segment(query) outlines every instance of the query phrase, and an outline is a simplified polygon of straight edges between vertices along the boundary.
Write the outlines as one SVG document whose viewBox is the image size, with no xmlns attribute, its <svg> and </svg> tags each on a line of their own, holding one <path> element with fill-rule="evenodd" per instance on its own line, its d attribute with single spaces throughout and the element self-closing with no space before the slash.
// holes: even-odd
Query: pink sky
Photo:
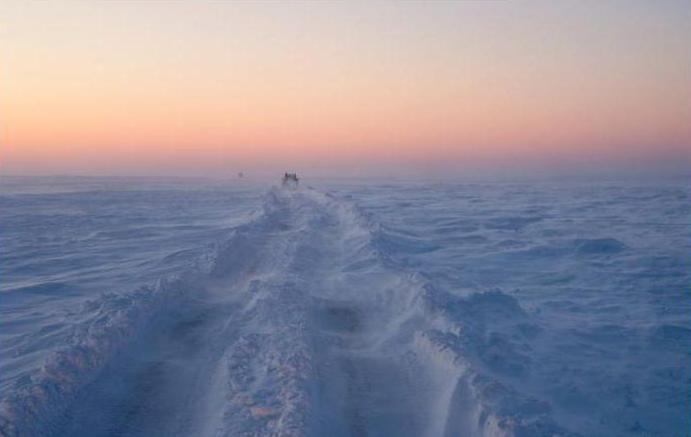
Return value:
<svg viewBox="0 0 691 437">
<path fill-rule="evenodd" d="M 291 167 L 357 168 L 437 166 L 462 168 L 469 164 L 597 159 L 655 159 L 691 157 L 691 6 L 683 2 L 601 1 L 457 2 L 402 3 L 392 2 L 295 3 L 263 2 L 3 2 L 0 6 L 1 139 L 0 170 L 4 173 L 141 174 L 220 174 L 232 170 Z"/>
</svg>

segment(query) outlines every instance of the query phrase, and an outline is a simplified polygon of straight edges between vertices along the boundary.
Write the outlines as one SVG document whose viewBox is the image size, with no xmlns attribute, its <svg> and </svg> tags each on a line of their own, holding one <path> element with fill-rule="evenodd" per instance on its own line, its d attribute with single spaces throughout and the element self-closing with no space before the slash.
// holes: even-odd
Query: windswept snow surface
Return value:
<svg viewBox="0 0 691 437">
<path fill-rule="evenodd" d="M 161 183 L 143 188 L 107 180 L 92 189 L 40 188 L 19 180 L 2 193 L 2 282 L 0 435 L 139 436 L 451 436 L 688 435 L 691 379 L 691 210 L 688 187 L 673 183 L 641 186 L 617 184 L 334 184 L 291 190 L 240 185 Z"/>
</svg>

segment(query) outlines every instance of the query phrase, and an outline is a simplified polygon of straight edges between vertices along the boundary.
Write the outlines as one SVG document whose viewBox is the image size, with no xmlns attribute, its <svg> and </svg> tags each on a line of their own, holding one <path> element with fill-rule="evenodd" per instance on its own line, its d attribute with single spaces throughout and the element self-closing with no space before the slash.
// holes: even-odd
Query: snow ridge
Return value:
<svg viewBox="0 0 691 437">
<path fill-rule="evenodd" d="M 541 330 L 513 298 L 497 290 L 461 296 L 435 286 L 433 279 L 395 262 L 390 255 L 398 237 L 359 210 L 357 205 L 311 189 L 283 190 L 274 188 L 267 193 L 262 212 L 249 222 L 238 227 L 214 251 L 206 265 L 125 295 L 106 295 L 86 306 L 69 345 L 55 352 L 41 369 L 0 403 L 0 435 L 230 435 L 234 436 L 403 435 L 448 436 L 571 435 L 552 420 L 550 406 L 498 381 L 493 375 L 519 376 L 528 372 L 531 364 L 523 340 Z"/>
</svg>

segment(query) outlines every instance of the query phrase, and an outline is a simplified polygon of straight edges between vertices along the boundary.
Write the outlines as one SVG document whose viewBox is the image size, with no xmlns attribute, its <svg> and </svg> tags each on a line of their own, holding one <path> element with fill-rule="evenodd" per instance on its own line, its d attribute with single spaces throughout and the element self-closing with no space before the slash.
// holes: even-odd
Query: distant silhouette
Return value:
<svg viewBox="0 0 691 437">
<path fill-rule="evenodd" d="M 288 173 L 286 172 L 282 180 L 282 186 L 288 188 L 297 188 L 299 181 L 299 180 L 296 173 Z"/>
</svg>

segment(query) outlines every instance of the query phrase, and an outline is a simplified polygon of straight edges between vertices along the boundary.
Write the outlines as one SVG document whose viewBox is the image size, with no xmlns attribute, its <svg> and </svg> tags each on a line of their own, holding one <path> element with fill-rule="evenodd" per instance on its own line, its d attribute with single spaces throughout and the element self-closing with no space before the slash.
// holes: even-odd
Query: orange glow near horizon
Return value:
<svg viewBox="0 0 691 437">
<path fill-rule="evenodd" d="M 62 6 L 11 2 L 0 7 L 2 30 L 2 147 L 0 163 L 3 172 L 64 172 L 79 173 L 158 170 L 198 174 L 234 166 L 324 164 L 452 162 L 499 159 L 531 160 L 575 156 L 691 156 L 691 32 L 684 24 L 690 14 L 687 8 L 633 2 L 628 18 L 615 4 L 567 2 L 557 5 L 552 2 L 416 4 L 377 3 L 373 6 L 347 4 L 105 3 L 70 3 Z"/>
</svg>

